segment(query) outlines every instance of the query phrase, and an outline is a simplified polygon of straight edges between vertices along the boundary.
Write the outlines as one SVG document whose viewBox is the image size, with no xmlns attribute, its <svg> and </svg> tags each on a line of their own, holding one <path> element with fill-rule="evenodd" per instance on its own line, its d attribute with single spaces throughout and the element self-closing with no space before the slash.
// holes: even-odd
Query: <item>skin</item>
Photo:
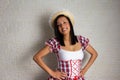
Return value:
<svg viewBox="0 0 120 80">
<path fill-rule="evenodd" d="M 70 42 L 71 41 L 70 38 L 70 32 L 69 34 L 70 30 L 70 25 L 66 17 L 61 17 L 59 18 L 58 18 L 57 22 L 58 28 L 60 32 L 64 37 L 64 40 L 65 46 L 61 46 L 61 48 L 67 50 L 71 51 L 75 51 L 81 49 L 82 46 L 81 45 L 79 42 L 74 45 L 71 45 Z M 67 74 L 63 72 L 61 72 L 57 70 L 55 70 L 55 71 L 51 69 L 46 65 L 42 59 L 43 59 L 43 57 L 49 54 L 50 54 L 50 48 L 47 44 L 45 47 L 40 50 L 35 54 L 33 58 L 36 63 L 44 70 L 50 75 L 53 77 L 59 79 L 57 80 L 61 80 L 65 78 L 66 76 L 67 78 Z M 86 50 L 91 56 L 89 60 L 82 70 L 81 69 L 80 76 L 81 76 L 83 77 L 93 63 L 98 55 L 95 49 L 94 49 L 89 43 L 86 49 Z"/>
</svg>

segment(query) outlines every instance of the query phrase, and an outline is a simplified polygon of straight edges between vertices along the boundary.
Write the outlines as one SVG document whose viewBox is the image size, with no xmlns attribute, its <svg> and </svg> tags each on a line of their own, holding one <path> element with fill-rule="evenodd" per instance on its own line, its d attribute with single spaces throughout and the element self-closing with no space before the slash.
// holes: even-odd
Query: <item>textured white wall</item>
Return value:
<svg viewBox="0 0 120 80">
<path fill-rule="evenodd" d="M 120 53 L 120 35 L 119 37 L 120 31 L 120 0 L 0 0 L 0 80 L 46 80 L 48 75 L 48 74 L 41 69 L 33 60 L 32 58 L 35 53 L 44 45 L 44 41 L 52 37 L 53 33 L 50 28 L 48 24 L 48 20 L 51 13 L 56 10 L 61 9 L 68 9 L 74 14 L 76 23 L 74 29 L 75 27 L 75 32 L 76 34 L 80 34 L 89 38 L 91 43 L 98 52 L 99 55 L 97 59 L 86 74 L 86 77 L 90 80 L 120 80 L 120 57 L 119 59 Z M 55 57 L 53 54 L 47 56 L 44 60 L 49 66 L 53 68 L 56 66 Z M 85 63 L 88 59 L 89 55 L 87 54 L 86 53 L 86 58 L 84 62 Z"/>
</svg>

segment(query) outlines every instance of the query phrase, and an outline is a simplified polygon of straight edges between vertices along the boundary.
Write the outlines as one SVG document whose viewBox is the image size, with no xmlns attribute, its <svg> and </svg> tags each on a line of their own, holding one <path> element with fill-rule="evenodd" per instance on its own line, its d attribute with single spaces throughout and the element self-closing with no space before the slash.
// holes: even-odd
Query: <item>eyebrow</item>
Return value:
<svg viewBox="0 0 120 80">
<path fill-rule="evenodd" d="M 67 20 L 63 20 L 63 22 L 70 22 Z M 57 22 L 58 24 L 58 21 Z"/>
</svg>

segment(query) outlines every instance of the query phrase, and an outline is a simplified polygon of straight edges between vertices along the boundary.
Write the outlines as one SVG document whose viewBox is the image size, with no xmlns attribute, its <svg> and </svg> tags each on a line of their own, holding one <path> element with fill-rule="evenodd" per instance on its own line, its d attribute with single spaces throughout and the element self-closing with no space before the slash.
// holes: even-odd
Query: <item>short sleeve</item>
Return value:
<svg viewBox="0 0 120 80">
<path fill-rule="evenodd" d="M 52 38 L 45 42 L 45 45 L 48 45 L 50 47 L 50 51 L 56 53 L 60 47 L 56 39 L 57 38 Z"/>
<path fill-rule="evenodd" d="M 85 50 L 89 43 L 89 39 L 85 37 L 80 35 L 79 37 L 78 35 L 78 39 L 81 43 L 82 44 L 83 50 Z"/>
</svg>

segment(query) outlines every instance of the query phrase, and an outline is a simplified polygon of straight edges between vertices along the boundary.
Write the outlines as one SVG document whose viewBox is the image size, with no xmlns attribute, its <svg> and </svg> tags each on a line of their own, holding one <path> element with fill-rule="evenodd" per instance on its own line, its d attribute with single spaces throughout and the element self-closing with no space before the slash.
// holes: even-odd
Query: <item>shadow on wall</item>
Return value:
<svg viewBox="0 0 120 80">
<path fill-rule="evenodd" d="M 39 50 L 45 46 L 45 41 L 52 37 L 53 33 L 51 28 L 49 26 L 48 21 L 50 16 L 46 14 L 44 14 L 40 16 L 39 19 L 38 21 L 37 19 L 38 26 L 37 26 L 39 30 L 38 30 L 40 34 L 38 35 L 40 35 L 40 39 L 39 41 L 34 43 L 35 44 L 31 44 L 31 47 L 22 52 L 23 56 L 22 54 L 22 59 L 20 56 L 19 58 L 21 59 L 17 59 L 20 61 L 17 62 L 19 66 L 17 67 L 22 70 L 23 70 L 23 72 L 28 73 L 34 74 L 32 76 L 33 80 L 47 80 L 48 76 L 48 75 L 45 71 L 41 70 L 40 66 L 37 70 L 36 72 L 35 69 L 36 71 L 35 67 L 38 65 L 33 61 L 33 57 L 37 52 Z M 56 59 L 55 55 L 51 53 L 52 54 L 48 54 L 44 59 L 45 63 L 52 69 L 56 69 L 55 68 L 57 64 L 56 63 Z M 25 72 L 24 70 L 28 71 L 29 72 Z"/>
<path fill-rule="evenodd" d="M 37 50 L 39 48 L 40 50 L 43 46 L 44 47 L 45 44 L 44 44 L 46 40 L 47 40 L 52 37 L 53 33 L 51 27 L 50 29 L 48 21 L 50 16 L 46 14 L 43 14 L 40 18 L 39 22 L 40 24 L 39 23 L 40 30 L 43 32 L 41 34 L 43 35 L 40 35 L 42 39 L 41 40 L 40 44 L 36 46 L 38 47 Z M 51 69 L 55 69 L 55 68 L 57 65 L 56 58 L 54 54 L 52 52 L 50 55 L 49 53 L 46 57 L 45 55 L 44 61 Z M 47 80 L 48 76 L 48 75 L 45 71 L 41 70 L 43 71 L 40 71 L 40 73 L 36 75 L 35 79 L 33 80 L 42 80 L 40 79 L 44 80 Z"/>
</svg>

